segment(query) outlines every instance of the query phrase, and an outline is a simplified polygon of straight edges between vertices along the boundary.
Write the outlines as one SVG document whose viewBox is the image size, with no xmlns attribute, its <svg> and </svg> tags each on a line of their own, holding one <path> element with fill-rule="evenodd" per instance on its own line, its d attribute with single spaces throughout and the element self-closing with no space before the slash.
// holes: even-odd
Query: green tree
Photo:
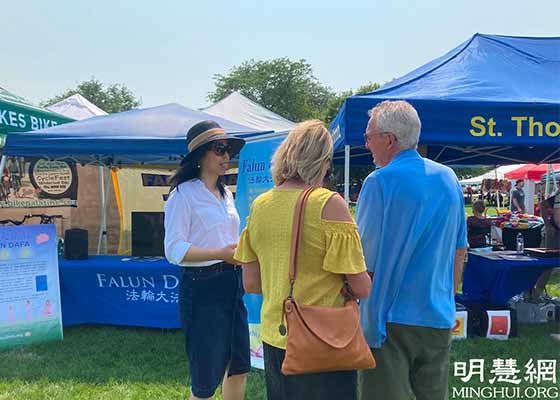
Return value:
<svg viewBox="0 0 560 400">
<path fill-rule="evenodd" d="M 379 83 L 375 82 L 368 82 L 370 83 L 360 86 L 354 93 L 354 95 L 365 94 L 370 93 L 380 88 L 381 86 Z"/>
<path fill-rule="evenodd" d="M 370 83 L 360 86 L 356 91 L 350 90 L 341 92 L 333 96 L 329 101 L 323 115 L 323 120 L 328 127 L 337 114 L 345 99 L 350 96 L 355 95 L 369 93 L 379 88 L 381 84 L 369 82 Z M 374 170 L 373 161 L 370 165 L 362 166 L 351 166 L 351 170 L 350 174 L 351 178 L 351 184 L 355 183 L 360 185 L 367 176 Z M 336 185 L 342 185 L 344 182 L 344 165 L 335 165 L 333 168 L 333 183 Z M 337 188 L 342 190 L 342 186 Z"/>
<path fill-rule="evenodd" d="M 90 80 L 81 82 L 73 89 L 68 89 L 61 94 L 42 102 L 41 105 L 45 107 L 52 105 L 66 98 L 75 94 L 80 94 L 94 104 L 108 113 L 116 113 L 136 108 L 141 105 L 141 99 L 137 99 L 131 91 L 123 84 L 113 84 L 105 88 L 103 84 L 93 77 Z"/>
<path fill-rule="evenodd" d="M 312 118 L 321 118 L 327 104 L 334 94 L 330 88 L 322 85 L 313 74 L 311 66 L 303 59 L 296 61 L 284 57 L 265 61 L 256 61 L 252 59 L 232 68 L 227 75 L 215 74 L 214 78 L 215 90 L 208 94 L 208 99 L 213 102 L 219 101 L 234 91 L 238 91 L 245 96 L 272 111 L 286 118 L 296 122 Z"/>
<path fill-rule="evenodd" d="M 488 166 L 484 167 L 454 167 L 452 168 L 459 179 L 466 179 L 479 176 L 494 169 L 494 166 Z"/>
<path fill-rule="evenodd" d="M 323 114 L 321 119 L 325 122 L 326 126 L 328 127 L 336 116 L 339 110 L 343 104 L 345 99 L 353 95 L 353 90 L 347 90 L 349 91 L 344 91 L 334 95 L 329 99 L 324 109 Z"/>
<path fill-rule="evenodd" d="M 322 120 L 329 126 L 334 118 L 335 118 L 345 99 L 350 96 L 355 95 L 369 93 L 376 90 L 380 87 L 380 83 L 376 83 L 369 82 L 369 83 L 361 86 L 355 91 L 350 90 L 341 92 L 332 96 L 328 101 L 322 116 Z"/>
</svg>

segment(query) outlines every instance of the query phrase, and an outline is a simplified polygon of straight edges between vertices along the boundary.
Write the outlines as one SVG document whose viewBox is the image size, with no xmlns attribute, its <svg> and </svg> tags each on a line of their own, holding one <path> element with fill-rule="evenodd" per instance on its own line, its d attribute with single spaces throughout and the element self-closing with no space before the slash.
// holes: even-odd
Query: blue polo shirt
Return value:
<svg viewBox="0 0 560 400">
<path fill-rule="evenodd" d="M 450 168 L 421 157 L 416 150 L 407 150 L 400 153 L 386 166 L 371 173 L 364 182 L 359 196 L 356 213 L 356 220 L 361 238 L 368 270 L 374 274 L 371 295 L 361 302 L 361 319 L 367 341 L 371 347 L 381 347 L 386 337 L 386 322 L 437 328 L 451 328 L 455 320 L 455 309 L 453 283 L 453 267 L 456 248 L 467 248 L 466 220 L 462 190 L 454 173 Z"/>
</svg>

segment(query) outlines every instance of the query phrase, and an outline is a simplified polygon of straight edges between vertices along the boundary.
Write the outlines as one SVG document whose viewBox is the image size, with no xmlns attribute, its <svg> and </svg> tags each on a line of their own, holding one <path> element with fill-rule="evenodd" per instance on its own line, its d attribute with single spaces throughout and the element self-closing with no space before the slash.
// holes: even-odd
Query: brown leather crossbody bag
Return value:
<svg viewBox="0 0 560 400">
<path fill-rule="evenodd" d="M 296 280 L 298 251 L 301 242 L 305 204 L 314 187 L 303 191 L 297 201 L 294 213 L 292 241 L 291 245 L 289 273 L 290 285 L 290 292 L 283 304 L 283 319 L 279 329 L 281 334 L 286 335 L 286 328 L 283 324 L 285 319 L 287 323 L 287 333 L 288 337 L 286 353 L 282 366 L 282 373 L 286 375 L 321 372 L 375 368 L 375 360 L 364 337 L 360 324 L 359 306 L 354 299 L 347 300 L 343 307 L 335 307 L 298 304 L 293 295 L 294 284 Z"/>
</svg>

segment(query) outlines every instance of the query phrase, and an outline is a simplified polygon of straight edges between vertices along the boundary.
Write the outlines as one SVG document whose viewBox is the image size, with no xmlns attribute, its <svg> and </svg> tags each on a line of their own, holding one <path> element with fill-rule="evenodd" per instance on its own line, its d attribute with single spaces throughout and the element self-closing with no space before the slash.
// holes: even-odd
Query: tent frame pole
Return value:
<svg viewBox="0 0 560 400">
<path fill-rule="evenodd" d="M 100 189 L 101 211 L 100 218 L 99 230 L 97 250 L 97 255 L 101 254 L 102 248 L 103 245 L 103 254 L 107 254 L 107 247 L 106 216 L 107 204 L 105 191 L 104 176 L 104 170 L 103 166 L 99 166 L 98 169 L 99 173 Z"/>
<path fill-rule="evenodd" d="M 350 169 L 350 145 L 345 145 L 344 148 L 345 152 L 344 165 L 344 199 L 348 205 L 350 201 L 349 196 L 349 191 Z"/>
<path fill-rule="evenodd" d="M 3 154 L 0 160 L 0 177 L 2 176 L 6 160 L 7 157 L 4 155 Z"/>
<path fill-rule="evenodd" d="M 500 197 L 501 193 L 498 176 L 497 171 L 497 166 L 494 166 L 495 170 L 495 177 L 497 189 L 496 197 L 497 205 L 497 209 L 499 210 L 501 206 L 500 201 Z"/>
</svg>

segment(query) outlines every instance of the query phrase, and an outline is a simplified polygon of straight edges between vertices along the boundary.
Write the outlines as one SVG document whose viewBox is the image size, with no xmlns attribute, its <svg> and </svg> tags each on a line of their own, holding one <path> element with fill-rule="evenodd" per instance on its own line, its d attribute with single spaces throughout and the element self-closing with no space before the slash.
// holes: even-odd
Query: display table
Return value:
<svg viewBox="0 0 560 400">
<path fill-rule="evenodd" d="M 83 324 L 101 324 L 166 328 L 180 328 L 178 310 L 179 267 L 169 264 L 164 258 L 156 257 L 91 256 L 86 260 L 66 260 L 59 257 L 59 264 L 63 325 L 68 326 Z"/>
<path fill-rule="evenodd" d="M 552 268 L 560 267 L 560 260 L 556 258 L 538 258 L 522 255 L 517 255 L 511 251 L 479 253 L 469 252 L 467 263 L 464 270 L 462 290 L 464 294 L 460 297 L 464 302 L 503 306 L 507 305 L 510 298 L 533 287 L 542 273 Z"/>
</svg>

